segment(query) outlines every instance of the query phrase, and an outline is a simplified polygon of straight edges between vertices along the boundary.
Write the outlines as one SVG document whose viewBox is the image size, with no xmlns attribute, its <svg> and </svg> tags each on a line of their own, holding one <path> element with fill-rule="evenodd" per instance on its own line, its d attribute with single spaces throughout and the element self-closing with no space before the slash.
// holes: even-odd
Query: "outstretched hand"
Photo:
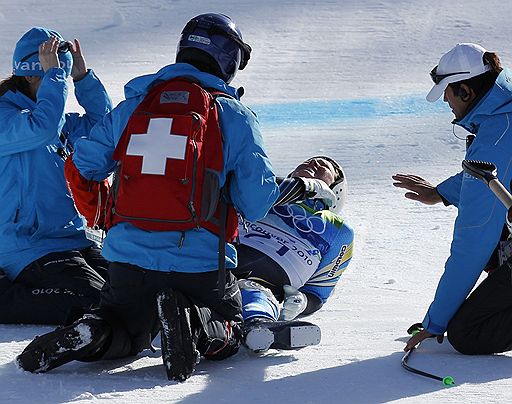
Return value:
<svg viewBox="0 0 512 404">
<path fill-rule="evenodd" d="M 404 193 L 406 198 L 418 201 L 428 205 L 433 205 L 443 201 L 435 186 L 429 182 L 418 176 L 407 174 L 397 174 L 392 176 L 392 179 L 396 181 L 392 184 L 396 187 L 403 188 L 413 192 Z"/>
</svg>

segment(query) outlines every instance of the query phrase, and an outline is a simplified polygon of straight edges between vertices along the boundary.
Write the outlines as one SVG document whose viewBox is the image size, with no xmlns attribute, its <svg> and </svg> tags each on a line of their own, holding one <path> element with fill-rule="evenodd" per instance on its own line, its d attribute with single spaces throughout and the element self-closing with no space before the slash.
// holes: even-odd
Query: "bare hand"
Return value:
<svg viewBox="0 0 512 404">
<path fill-rule="evenodd" d="M 408 340 L 404 349 L 404 351 L 409 351 L 414 348 L 421 342 L 426 339 L 435 336 L 429 332 L 425 330 L 422 330 L 413 336 Z M 437 335 L 439 336 L 436 336 L 438 343 L 442 343 L 445 336 L 441 335 Z"/>
<path fill-rule="evenodd" d="M 41 66 L 44 72 L 45 72 L 51 68 L 60 66 L 58 57 L 57 52 L 59 44 L 59 40 L 53 36 L 46 41 L 39 45 L 39 58 Z"/>
<path fill-rule="evenodd" d="M 406 198 L 418 201 L 429 205 L 433 205 L 443 201 L 435 186 L 429 182 L 418 176 L 406 174 L 397 174 L 391 177 L 397 182 L 392 183 L 395 187 L 402 188 L 412 191 L 405 194 Z"/>
<path fill-rule="evenodd" d="M 70 51 L 72 55 L 73 61 L 73 65 L 71 75 L 74 81 L 78 81 L 85 77 L 87 73 L 87 69 L 86 64 L 84 57 L 82 53 L 80 42 L 75 37 L 74 42 L 70 42 Z"/>
</svg>

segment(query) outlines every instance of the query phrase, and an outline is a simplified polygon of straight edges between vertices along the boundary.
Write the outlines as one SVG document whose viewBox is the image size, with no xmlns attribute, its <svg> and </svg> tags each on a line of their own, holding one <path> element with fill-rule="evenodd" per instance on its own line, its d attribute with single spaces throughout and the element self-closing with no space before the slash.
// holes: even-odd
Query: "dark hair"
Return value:
<svg viewBox="0 0 512 404">
<path fill-rule="evenodd" d="M 176 57 L 176 63 L 187 63 L 192 65 L 201 71 L 214 75 L 220 78 L 224 77 L 223 76 L 218 64 L 213 57 L 204 51 L 194 48 L 186 48 L 180 51 L 179 51 Z"/>
<path fill-rule="evenodd" d="M 461 85 L 465 84 L 472 89 L 478 98 L 482 97 L 494 84 L 499 74 L 503 69 L 499 58 L 497 54 L 493 52 L 484 52 L 483 59 L 484 65 L 490 65 L 491 70 L 479 75 L 466 80 L 461 81 L 449 84 L 452 88 L 455 94 L 459 93 Z"/>
<path fill-rule="evenodd" d="M 30 87 L 28 81 L 22 76 L 17 76 L 13 74 L 8 78 L 0 82 L 0 96 L 3 96 L 7 91 L 11 91 L 15 92 L 19 91 L 25 95 L 30 98 Z"/>
</svg>

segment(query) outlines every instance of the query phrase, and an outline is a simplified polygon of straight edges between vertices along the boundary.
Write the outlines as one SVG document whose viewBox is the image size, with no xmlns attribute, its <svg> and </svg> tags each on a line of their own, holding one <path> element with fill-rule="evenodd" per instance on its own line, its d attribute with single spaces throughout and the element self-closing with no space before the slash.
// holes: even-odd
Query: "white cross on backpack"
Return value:
<svg viewBox="0 0 512 404">
<path fill-rule="evenodd" d="M 168 158 L 175 159 L 184 160 L 188 137 L 174 134 L 171 133 L 173 118 L 153 118 L 149 121 L 147 133 L 143 134 L 132 134 L 128 145 L 126 154 L 134 156 L 142 156 L 143 160 L 141 173 L 146 174 L 165 175 L 166 164 Z"/>
</svg>

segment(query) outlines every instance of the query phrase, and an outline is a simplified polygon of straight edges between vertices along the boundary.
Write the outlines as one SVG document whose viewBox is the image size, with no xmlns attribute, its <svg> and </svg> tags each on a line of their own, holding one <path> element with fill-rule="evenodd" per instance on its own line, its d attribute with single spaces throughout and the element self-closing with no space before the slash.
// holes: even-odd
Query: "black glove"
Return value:
<svg viewBox="0 0 512 404">
<path fill-rule="evenodd" d="M 407 333 L 410 335 L 414 335 L 423 330 L 424 330 L 424 326 L 423 328 L 422 323 L 414 323 L 407 329 Z"/>
</svg>

